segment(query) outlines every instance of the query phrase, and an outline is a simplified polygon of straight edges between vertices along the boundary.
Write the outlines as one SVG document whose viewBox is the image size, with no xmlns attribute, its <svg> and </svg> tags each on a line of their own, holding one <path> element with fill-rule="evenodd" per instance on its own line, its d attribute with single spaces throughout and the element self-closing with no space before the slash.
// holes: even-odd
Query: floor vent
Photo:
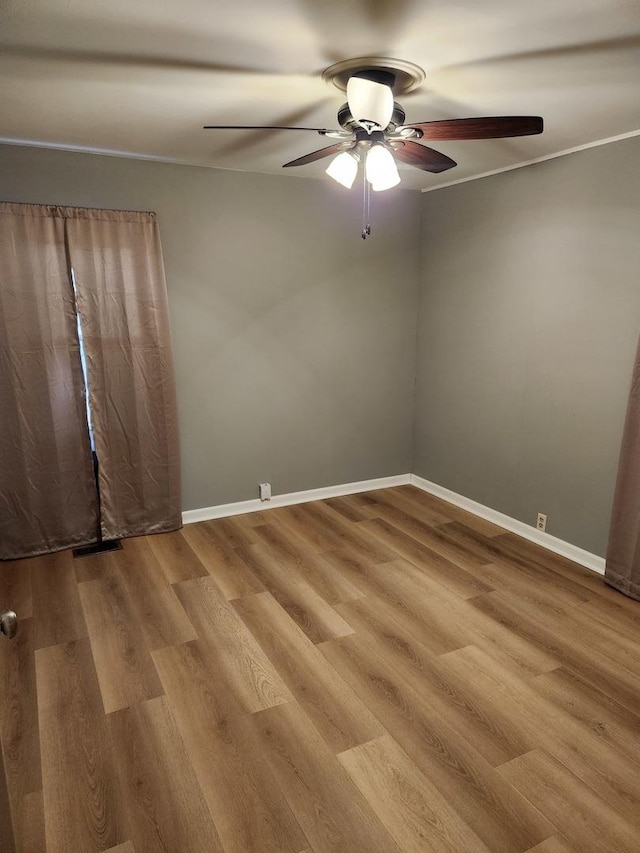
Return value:
<svg viewBox="0 0 640 853">
<path fill-rule="evenodd" d="M 109 540 L 73 549 L 73 557 L 76 558 L 108 552 L 114 551 L 122 549 L 122 545 L 120 540 Z"/>
</svg>

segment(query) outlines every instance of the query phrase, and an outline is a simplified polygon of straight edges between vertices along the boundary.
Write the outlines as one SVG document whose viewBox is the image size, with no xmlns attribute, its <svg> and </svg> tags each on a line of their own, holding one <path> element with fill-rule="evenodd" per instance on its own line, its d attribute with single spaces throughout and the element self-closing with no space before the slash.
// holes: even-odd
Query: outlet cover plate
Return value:
<svg viewBox="0 0 640 853">
<path fill-rule="evenodd" d="M 271 483 L 260 483 L 259 485 L 260 501 L 267 501 L 271 499 Z"/>
</svg>

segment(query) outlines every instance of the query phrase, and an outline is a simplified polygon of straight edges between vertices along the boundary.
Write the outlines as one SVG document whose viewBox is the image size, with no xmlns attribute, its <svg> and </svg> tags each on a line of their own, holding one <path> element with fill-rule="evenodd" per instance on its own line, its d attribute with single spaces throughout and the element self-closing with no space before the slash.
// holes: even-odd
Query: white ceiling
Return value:
<svg viewBox="0 0 640 853">
<path fill-rule="evenodd" d="M 335 0 L 34 0 L 1 0 L 0 13 L 0 137 L 5 141 L 117 153 L 237 170 L 282 174 L 282 163 L 328 144 L 315 133 L 203 131 L 203 124 L 274 124 L 336 127 L 336 112 L 345 95 L 320 77 L 323 69 L 336 61 L 364 55 L 394 57 L 420 65 L 427 74 L 419 90 L 399 98 L 409 122 L 481 115 L 533 114 L 545 117 L 545 133 L 522 139 L 434 143 L 435 147 L 459 162 L 458 168 L 438 176 L 403 166 L 402 186 L 424 189 L 506 167 L 640 129 L 640 0 Z M 303 177 L 321 177 L 328 160 L 285 171 Z"/>
</svg>

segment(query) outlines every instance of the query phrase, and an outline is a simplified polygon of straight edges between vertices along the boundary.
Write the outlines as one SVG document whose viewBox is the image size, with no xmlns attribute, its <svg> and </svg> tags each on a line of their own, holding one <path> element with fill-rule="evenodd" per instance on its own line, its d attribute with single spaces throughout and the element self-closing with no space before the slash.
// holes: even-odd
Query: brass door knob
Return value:
<svg viewBox="0 0 640 853">
<path fill-rule="evenodd" d="M 0 631 L 6 638 L 11 639 L 16 635 L 18 623 L 17 614 L 13 611 L 10 610 L 0 613 Z"/>
</svg>

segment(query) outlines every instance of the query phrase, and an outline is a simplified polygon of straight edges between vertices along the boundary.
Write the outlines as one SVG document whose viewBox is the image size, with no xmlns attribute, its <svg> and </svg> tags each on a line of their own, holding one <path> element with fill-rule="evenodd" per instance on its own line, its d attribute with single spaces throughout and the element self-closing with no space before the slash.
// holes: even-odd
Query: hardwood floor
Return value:
<svg viewBox="0 0 640 853">
<path fill-rule="evenodd" d="M 461 853 L 640 853 L 640 605 L 605 586 L 600 577 L 412 487 L 406 486 L 187 526 L 181 532 L 125 541 L 122 551 L 73 560 L 71 552 L 0 565 L 0 601 L 22 617 L 17 639 L 0 643 L 0 853 Z"/>
</svg>

